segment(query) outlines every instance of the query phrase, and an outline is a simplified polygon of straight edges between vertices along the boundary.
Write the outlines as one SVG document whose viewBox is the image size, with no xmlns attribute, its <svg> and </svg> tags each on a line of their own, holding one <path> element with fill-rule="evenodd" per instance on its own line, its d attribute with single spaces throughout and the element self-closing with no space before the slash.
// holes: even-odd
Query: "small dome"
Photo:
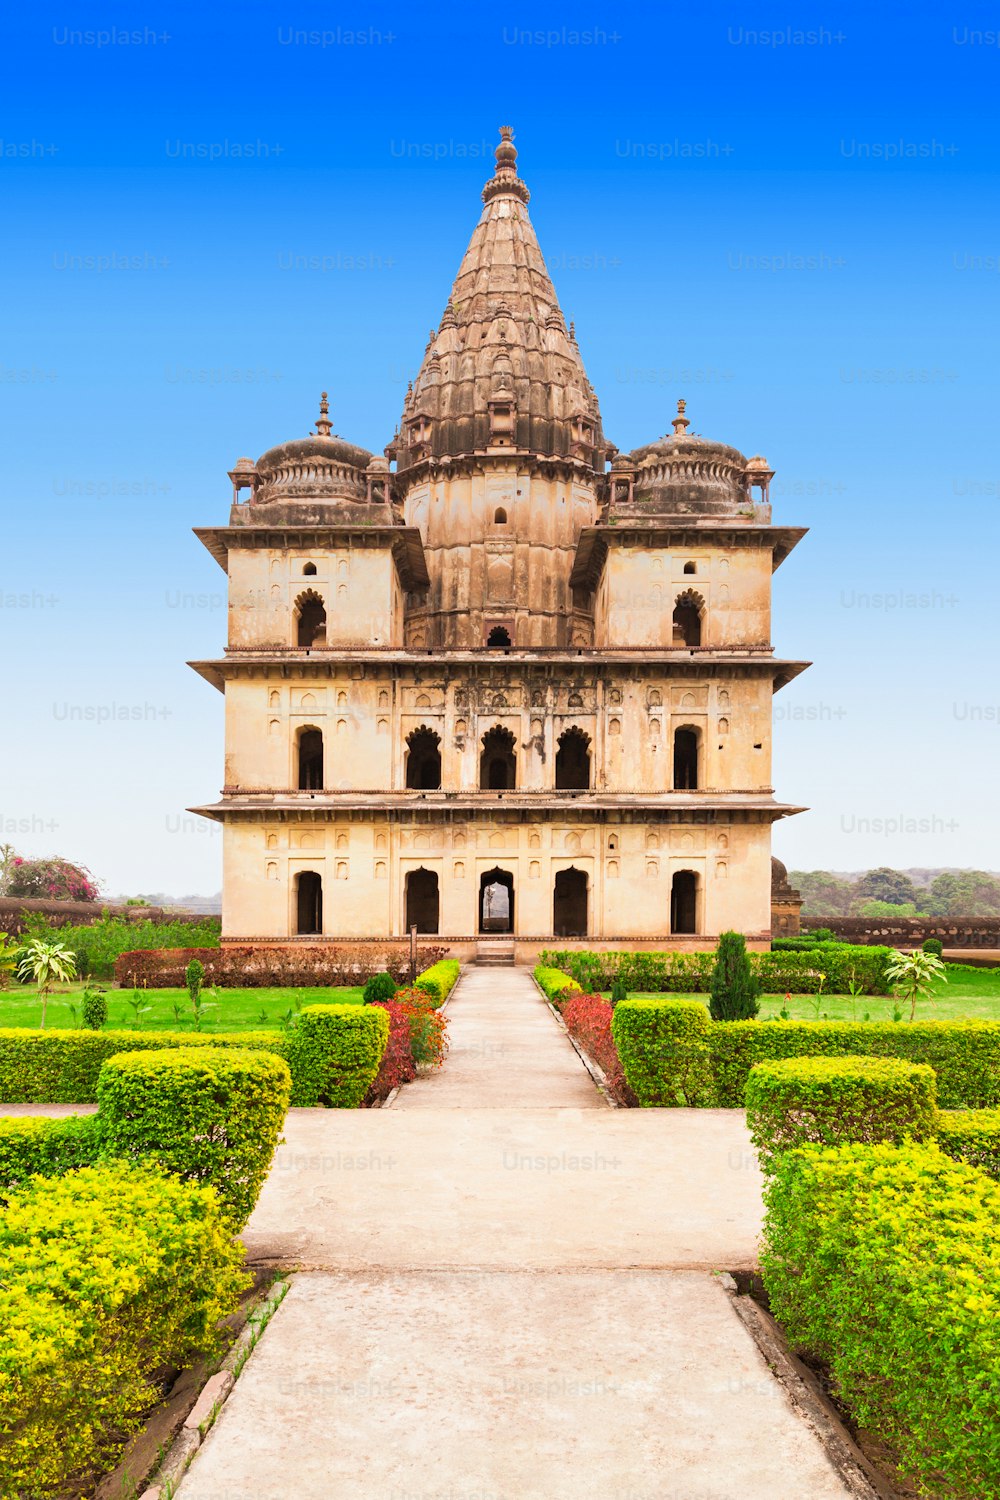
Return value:
<svg viewBox="0 0 1000 1500">
<path fill-rule="evenodd" d="M 788 884 L 787 869 L 784 863 L 772 855 L 771 862 L 771 880 L 772 888 Z"/>
<path fill-rule="evenodd" d="M 688 432 L 689 422 L 685 414 L 685 402 L 681 399 L 673 424 L 674 432 L 631 452 L 631 459 L 636 466 L 635 499 L 652 512 L 716 515 L 736 514 L 747 506 L 746 457 L 736 448 Z"/>
<path fill-rule="evenodd" d="M 746 466 L 747 473 L 762 473 L 770 475 L 772 471 L 768 462 L 762 455 L 755 455 L 748 460 Z"/>
<path fill-rule="evenodd" d="M 255 469 L 254 461 L 248 457 L 242 457 L 237 460 L 232 472 L 237 473 L 253 473 Z"/>
<path fill-rule="evenodd" d="M 369 452 L 340 438 L 331 432 L 326 392 L 322 396 L 316 432 L 275 446 L 265 452 L 254 466 L 259 479 L 253 503 L 263 504 L 278 500 L 317 500 L 364 499 L 366 491 L 362 474 L 373 458 Z"/>
</svg>

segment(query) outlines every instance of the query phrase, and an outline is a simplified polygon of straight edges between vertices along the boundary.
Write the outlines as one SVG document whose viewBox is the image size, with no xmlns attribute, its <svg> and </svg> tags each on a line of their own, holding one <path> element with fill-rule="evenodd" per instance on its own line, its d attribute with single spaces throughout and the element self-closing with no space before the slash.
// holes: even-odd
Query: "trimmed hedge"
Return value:
<svg viewBox="0 0 1000 1500">
<path fill-rule="evenodd" d="M 99 1473 L 112 1467 L 159 1393 L 155 1380 L 165 1369 L 183 1367 L 218 1348 L 218 1321 L 232 1313 L 251 1279 L 242 1269 L 243 1251 L 221 1214 L 213 1192 L 119 1163 L 81 1169 L 65 1179 L 33 1181 L 11 1199 L 0 1219 L 0 1494 L 25 1500 L 92 1491 Z"/>
<path fill-rule="evenodd" d="M 97 1101 L 97 1082 L 101 1067 L 109 1057 L 126 1052 L 198 1047 L 262 1051 L 286 1059 L 292 1071 L 291 1105 L 307 1107 L 331 1101 L 340 1087 L 326 1088 L 331 1079 L 355 1074 L 360 1064 L 359 1052 L 376 1045 L 381 1023 L 368 1017 L 370 1006 L 306 1006 L 300 1014 L 298 1028 L 287 1034 L 271 1031 L 223 1033 L 100 1031 L 0 1029 L 0 1103 L 91 1103 Z M 342 1017 L 349 1011 L 358 1020 L 317 1030 L 310 1017 L 331 1011 Z M 353 1097 L 356 1090 L 348 1087 L 343 1098 Z M 362 1046 L 357 1033 L 370 1039 Z M 317 1054 L 329 1048 L 327 1059 Z M 373 1065 L 377 1073 L 381 1052 Z M 337 1107 L 355 1107 L 344 1102 Z"/>
<path fill-rule="evenodd" d="M 624 981 L 629 991 L 647 993 L 709 993 L 716 956 L 714 952 L 655 952 L 547 950 L 540 954 L 540 963 L 565 970 L 587 991 L 608 991 L 617 977 Z M 892 949 L 885 947 L 833 944 L 825 944 L 821 949 L 751 953 L 749 957 L 752 970 L 764 993 L 847 993 L 852 978 L 865 994 L 888 995 L 891 988 L 885 972 Z"/>
<path fill-rule="evenodd" d="M 453 959 L 442 959 L 419 974 L 415 982 L 415 988 L 423 990 L 431 996 L 436 1007 L 442 1005 L 457 982 L 461 968 L 460 961 Z"/>
<path fill-rule="evenodd" d="M 271 1165 L 289 1101 L 290 1073 L 286 1061 L 262 1052 L 192 1048 L 125 1054 L 109 1059 L 102 1067 L 98 1084 L 100 1147 L 102 1154 L 135 1164 L 157 1166 L 186 1182 L 213 1186 L 234 1233 L 243 1227 L 252 1212 Z"/>
<path fill-rule="evenodd" d="M 938 1117 L 938 1144 L 947 1155 L 977 1168 L 1000 1180 L 1000 1109 L 980 1109 L 982 1110 L 940 1111 Z"/>
<path fill-rule="evenodd" d="M 6 1198 L 27 1184 L 32 1176 L 57 1177 L 77 1168 L 94 1163 L 98 1153 L 100 1128 L 94 1116 L 72 1117 L 60 1119 L 37 1117 L 0 1117 L 0 1208 Z"/>
<path fill-rule="evenodd" d="M 264 986 L 357 986 L 377 971 L 388 971 L 403 985 L 410 971 L 409 944 L 395 941 L 345 943 L 225 943 L 215 948 L 175 948 L 141 949 L 122 953 L 114 964 L 114 977 L 122 987 L 184 987 L 184 970 L 193 957 L 204 963 L 206 985 L 249 988 Z M 448 954 L 447 946 L 421 946 L 422 959 L 434 963 Z"/>
<path fill-rule="evenodd" d="M 901 1142 L 906 1139 L 923 1140 L 933 1135 L 936 1128 L 936 1079 L 931 1067 L 891 1058 L 845 1056 L 834 1058 L 811 1057 L 758 1064 L 752 1069 L 745 1090 L 747 1124 L 762 1164 L 768 1170 L 777 1155 L 788 1149 L 809 1144 L 837 1145 L 846 1142 Z"/>
<path fill-rule="evenodd" d="M 859 1427 L 870 1430 L 899 1453 L 901 1472 L 916 1477 L 922 1493 L 996 1500 L 1000 1495 L 1000 1448 L 995 1421 L 1000 1399 L 1000 1187 L 982 1172 L 951 1160 L 934 1145 L 848 1145 L 835 1148 L 809 1147 L 782 1154 L 766 1192 L 765 1243 L 760 1261 L 771 1307 L 795 1347 L 819 1356 L 828 1364 L 837 1394 L 845 1401 Z"/>
<path fill-rule="evenodd" d="M 713 1027 L 705 1004 L 694 1000 L 660 1001 L 651 997 L 620 1001 L 614 1008 L 610 1030 L 629 1086 L 642 1106 L 694 1105 L 702 1102 L 711 1085 L 711 1063 L 710 1050 Z"/>
<path fill-rule="evenodd" d="M 534 978 L 550 1002 L 560 1009 L 570 994 L 581 993 L 581 985 L 570 975 L 561 969 L 539 964 L 533 971 Z"/>
<path fill-rule="evenodd" d="M 727 1108 L 742 1108 L 749 1071 L 757 1063 L 791 1057 L 848 1055 L 897 1058 L 931 1066 L 937 1075 L 938 1103 L 944 1108 L 980 1108 L 1000 1105 L 1000 1022 L 981 1020 L 930 1022 L 739 1022 L 718 1024 L 712 1034 L 713 1091 L 704 1102 Z"/>
<path fill-rule="evenodd" d="M 291 1041 L 289 1060 L 296 1083 L 297 1101 L 337 1108 L 356 1108 L 360 1106 L 376 1077 L 388 1041 L 389 1021 L 387 1013 L 380 1006 L 317 1005 L 304 1008 Z"/>
</svg>

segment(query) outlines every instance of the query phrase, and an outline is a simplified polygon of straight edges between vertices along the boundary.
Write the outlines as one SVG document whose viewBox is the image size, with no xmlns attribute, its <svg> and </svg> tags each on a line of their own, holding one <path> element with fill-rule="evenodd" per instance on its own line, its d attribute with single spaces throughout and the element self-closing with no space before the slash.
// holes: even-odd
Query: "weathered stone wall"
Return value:
<svg viewBox="0 0 1000 1500">
<path fill-rule="evenodd" d="M 1000 949 L 1000 917 L 966 918 L 887 918 L 802 917 L 802 931 L 806 933 L 826 928 L 845 941 L 862 944 L 883 944 L 908 948 L 920 945 L 926 938 L 938 938 L 946 948 Z"/>
</svg>

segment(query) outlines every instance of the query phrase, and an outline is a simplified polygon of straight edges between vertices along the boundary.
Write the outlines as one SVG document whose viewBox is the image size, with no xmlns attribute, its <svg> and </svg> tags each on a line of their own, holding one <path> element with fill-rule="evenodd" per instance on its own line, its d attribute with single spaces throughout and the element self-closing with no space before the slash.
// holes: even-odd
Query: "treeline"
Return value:
<svg viewBox="0 0 1000 1500">
<path fill-rule="evenodd" d="M 973 918 L 1000 915 L 1000 878 L 988 872 L 974 870 L 942 871 L 922 884 L 908 872 L 880 866 L 854 879 L 826 871 L 789 871 L 789 883 L 800 891 L 804 901 L 802 915 L 809 917 L 833 916 Z"/>
</svg>

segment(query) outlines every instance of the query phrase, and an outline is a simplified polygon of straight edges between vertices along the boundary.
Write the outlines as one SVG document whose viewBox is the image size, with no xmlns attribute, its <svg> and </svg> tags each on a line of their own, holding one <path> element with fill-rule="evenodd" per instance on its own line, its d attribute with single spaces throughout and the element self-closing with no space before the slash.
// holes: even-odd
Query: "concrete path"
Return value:
<svg viewBox="0 0 1000 1500">
<path fill-rule="evenodd" d="M 609 1109 L 524 971 L 475 969 L 466 972 L 448 1009 L 453 1048 L 444 1070 L 404 1088 L 390 1109 L 354 1112 L 290 1111 L 277 1160 L 245 1235 L 250 1256 L 301 1269 L 179 1489 L 179 1500 L 639 1500 L 842 1500 L 849 1496 L 812 1432 L 796 1414 L 711 1271 L 753 1265 L 760 1222 L 760 1180 L 741 1113 L 726 1111 Z"/>
</svg>

